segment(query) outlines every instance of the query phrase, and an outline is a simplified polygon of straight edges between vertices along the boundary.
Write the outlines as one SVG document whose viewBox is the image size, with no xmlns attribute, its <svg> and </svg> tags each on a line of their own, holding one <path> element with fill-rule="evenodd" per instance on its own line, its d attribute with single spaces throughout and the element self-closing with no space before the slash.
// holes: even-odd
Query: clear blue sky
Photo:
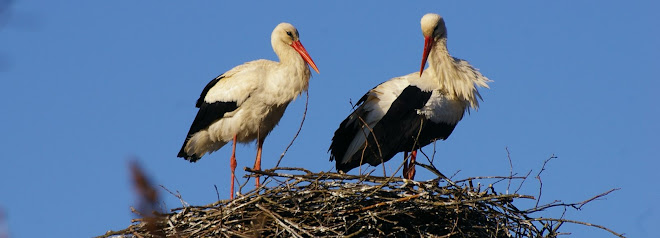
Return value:
<svg viewBox="0 0 660 238">
<path fill-rule="evenodd" d="M 180 192 L 189 204 L 201 205 L 216 201 L 215 184 L 223 198 L 228 197 L 230 147 L 224 148 L 194 164 L 175 157 L 197 110 L 193 105 L 207 81 L 237 65 L 260 58 L 276 60 L 269 39 L 272 30 L 279 22 L 290 22 L 299 29 L 302 42 L 322 72 L 311 79 L 309 109 L 303 130 L 281 165 L 303 167 L 316 171 L 333 170 L 327 151 L 334 130 L 350 110 L 349 100 L 356 101 L 366 91 L 386 79 L 418 71 L 423 44 L 419 21 L 426 12 L 442 14 L 447 22 L 450 54 L 467 60 L 494 81 L 490 90 L 481 90 L 484 100 L 480 110 L 465 117 L 448 140 L 437 144 L 436 164 L 446 175 L 459 171 L 455 178 L 509 174 L 506 150 L 508 146 L 516 173 L 537 172 L 544 160 L 554 154 L 559 157 L 550 162 L 543 173 L 543 203 L 558 199 L 575 203 L 615 187 L 621 190 L 585 206 L 582 211 L 568 210 L 566 218 L 599 224 L 634 237 L 651 237 L 660 221 L 660 192 L 658 186 L 660 115 L 657 92 L 660 87 L 657 71 L 660 66 L 660 5 L 655 1 L 557 1 L 543 3 L 522 1 L 472 3 L 427 1 L 311 3 L 307 1 L 254 3 L 210 1 L 40 1 L 16 0 L 0 19 L 0 159 L 0 205 L 11 237 L 88 237 L 129 226 L 134 198 L 127 167 L 129 159 L 137 159 L 156 183 Z M 265 143 L 263 167 L 271 168 L 297 130 L 305 103 L 304 95 L 289 106 L 289 110 Z M 238 146 L 238 173 L 254 163 L 255 145 Z M 600 230 L 567 225 L 564 229 L 579 237 L 602 237 L 609 234 Z M 525 183 L 523 193 L 536 195 L 539 183 L 532 178 Z M 178 200 L 163 191 L 162 196 L 168 208 L 180 207 Z M 385 166 L 391 172 L 399 165 L 399 155 Z M 417 178 L 428 179 L 432 175 L 421 171 Z M 506 184 L 497 184 L 498 191 L 504 191 Z"/>
</svg>

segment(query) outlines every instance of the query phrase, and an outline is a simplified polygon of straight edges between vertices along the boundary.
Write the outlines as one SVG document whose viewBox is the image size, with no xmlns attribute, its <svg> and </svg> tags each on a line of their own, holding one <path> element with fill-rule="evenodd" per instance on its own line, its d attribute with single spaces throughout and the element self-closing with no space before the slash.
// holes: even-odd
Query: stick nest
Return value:
<svg viewBox="0 0 660 238">
<path fill-rule="evenodd" d="M 256 171 L 246 169 L 253 176 L 266 176 L 265 183 L 257 189 L 232 200 L 221 200 L 205 206 L 186 206 L 174 209 L 167 213 L 140 214 L 142 218 L 134 219 L 133 224 L 124 230 L 107 232 L 103 237 L 383 237 L 555 237 L 561 234 L 558 230 L 562 224 L 569 222 L 587 225 L 591 224 L 559 219 L 529 217 L 534 213 L 553 206 L 573 206 L 577 204 L 551 204 L 526 210 L 517 209 L 512 203 L 515 199 L 535 199 L 527 195 L 497 193 L 493 187 L 472 186 L 475 178 L 453 182 L 439 178 L 422 182 L 392 177 L 358 176 L 326 172 L 317 173 L 295 168 L 280 168 L 276 170 Z M 592 225 L 609 231 L 618 236 L 622 236 L 600 226 Z"/>
</svg>

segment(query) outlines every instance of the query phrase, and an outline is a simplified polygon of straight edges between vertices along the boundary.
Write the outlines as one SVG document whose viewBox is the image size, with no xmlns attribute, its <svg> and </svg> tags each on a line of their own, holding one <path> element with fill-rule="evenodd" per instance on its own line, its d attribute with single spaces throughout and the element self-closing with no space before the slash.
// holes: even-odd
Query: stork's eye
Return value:
<svg viewBox="0 0 660 238">
<path fill-rule="evenodd" d="M 287 33 L 287 35 L 293 38 L 293 36 L 291 32 L 289 31 L 285 32 Z"/>
</svg>

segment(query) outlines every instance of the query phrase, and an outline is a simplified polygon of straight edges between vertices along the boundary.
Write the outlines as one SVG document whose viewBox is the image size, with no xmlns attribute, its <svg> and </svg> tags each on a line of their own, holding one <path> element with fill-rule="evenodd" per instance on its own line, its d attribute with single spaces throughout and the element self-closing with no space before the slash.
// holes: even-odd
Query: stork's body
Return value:
<svg viewBox="0 0 660 238">
<path fill-rule="evenodd" d="M 412 180 L 415 174 L 414 165 L 416 150 L 429 144 L 434 141 L 447 139 L 470 106 L 477 110 L 480 96 L 476 86 L 487 87 L 489 80 L 467 62 L 449 55 L 446 45 L 446 31 L 444 20 L 438 14 L 427 14 L 421 19 L 422 31 L 425 37 L 425 47 L 420 71 L 405 76 L 394 78 L 379 85 L 367 92 L 357 103 L 357 107 L 340 125 L 335 133 L 329 150 L 331 154 L 330 160 L 336 160 L 336 170 L 346 172 L 365 163 L 375 166 L 387 161 L 400 152 L 412 152 L 412 157 L 409 163 L 404 162 L 403 176 Z M 429 68 L 424 71 L 424 67 L 428 58 Z"/>
<path fill-rule="evenodd" d="M 257 140 L 257 154 L 255 164 L 255 169 L 260 169 L 262 147 L 266 137 L 278 123 L 290 102 L 307 89 L 311 72 L 306 64 L 310 64 L 318 73 L 318 69 L 300 42 L 298 32 L 291 24 L 281 23 L 274 30 L 271 36 L 271 45 L 281 61 L 258 60 L 245 63 L 236 67 L 217 77 L 207 84 L 196 104 L 199 110 L 191 126 L 178 156 L 194 163 L 207 153 L 216 151 L 231 141 L 233 142 L 232 155 L 230 159 L 230 165 L 232 173 L 231 198 L 234 194 L 235 147 L 237 142 L 246 143 Z M 256 179 L 257 187 L 260 179 Z"/>
</svg>

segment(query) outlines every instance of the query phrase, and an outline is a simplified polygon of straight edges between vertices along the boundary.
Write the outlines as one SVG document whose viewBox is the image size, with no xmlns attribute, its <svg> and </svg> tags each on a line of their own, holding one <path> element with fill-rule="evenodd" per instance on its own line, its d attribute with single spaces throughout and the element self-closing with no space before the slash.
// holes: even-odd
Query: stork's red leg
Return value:
<svg viewBox="0 0 660 238">
<path fill-rule="evenodd" d="M 264 141 L 264 139 L 259 139 L 258 142 L 257 154 L 254 166 L 254 170 L 261 170 L 261 161 L 262 149 Z M 257 188 L 260 184 L 260 178 L 258 175 L 256 178 L 256 186 Z"/>
<path fill-rule="evenodd" d="M 417 151 L 415 150 L 411 152 L 411 157 L 409 162 L 408 169 L 405 175 L 404 176 L 408 179 L 414 179 L 416 172 L 415 168 L 415 164 L 417 153 Z"/>
<path fill-rule="evenodd" d="M 230 198 L 233 199 L 234 195 L 234 189 L 235 173 L 235 169 L 237 165 L 235 154 L 237 140 L 237 136 L 235 135 L 234 134 L 233 141 L 232 150 L 232 154 L 230 159 L 231 177 L 231 191 Z"/>
</svg>

